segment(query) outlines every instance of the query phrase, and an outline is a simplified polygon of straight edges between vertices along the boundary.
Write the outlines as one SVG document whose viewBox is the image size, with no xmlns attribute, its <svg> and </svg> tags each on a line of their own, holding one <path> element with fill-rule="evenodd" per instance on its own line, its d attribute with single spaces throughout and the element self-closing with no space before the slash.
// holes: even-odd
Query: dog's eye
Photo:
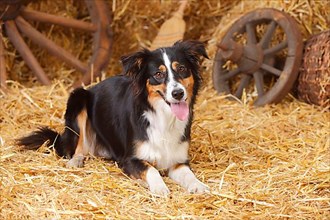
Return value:
<svg viewBox="0 0 330 220">
<path fill-rule="evenodd" d="M 157 80 L 161 80 L 165 78 L 166 74 L 163 72 L 158 71 L 158 73 L 157 71 L 154 75 L 154 78 Z"/>
<path fill-rule="evenodd" d="M 180 66 L 179 65 L 177 69 L 178 73 L 183 73 L 187 71 L 185 70 L 187 70 L 185 66 L 181 65 Z"/>
</svg>

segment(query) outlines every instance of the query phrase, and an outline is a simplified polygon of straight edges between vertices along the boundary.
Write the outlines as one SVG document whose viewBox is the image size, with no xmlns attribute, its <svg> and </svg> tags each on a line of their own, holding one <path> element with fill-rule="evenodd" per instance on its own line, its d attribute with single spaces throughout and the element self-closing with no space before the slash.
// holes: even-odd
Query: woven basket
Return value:
<svg viewBox="0 0 330 220">
<path fill-rule="evenodd" d="M 306 43 L 304 50 L 303 61 L 300 70 L 297 85 L 297 94 L 299 99 L 303 100 L 308 103 L 314 104 L 326 107 L 330 106 L 330 30 L 319 33 L 311 37 Z"/>
</svg>

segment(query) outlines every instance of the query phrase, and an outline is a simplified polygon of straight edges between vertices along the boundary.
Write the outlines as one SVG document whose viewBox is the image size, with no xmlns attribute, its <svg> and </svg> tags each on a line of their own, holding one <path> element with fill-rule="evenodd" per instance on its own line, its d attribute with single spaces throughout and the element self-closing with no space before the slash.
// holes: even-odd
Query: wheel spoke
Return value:
<svg viewBox="0 0 330 220">
<path fill-rule="evenodd" d="M 263 73 L 259 71 L 255 71 L 257 72 L 253 73 L 253 78 L 254 76 L 255 83 L 257 90 L 258 96 L 263 96 L 264 92 L 264 84 Z"/>
<path fill-rule="evenodd" d="M 241 98 L 243 93 L 244 87 L 245 89 L 248 85 L 250 81 L 251 77 L 250 75 L 243 75 L 243 76 L 237 90 L 236 91 L 234 95 L 239 98 Z"/>
<path fill-rule="evenodd" d="M 235 76 L 240 73 L 240 69 L 239 68 L 235 68 L 237 69 L 234 69 L 230 71 L 229 72 L 224 74 L 225 75 L 220 76 L 221 79 L 226 80 L 227 80 Z"/>
<path fill-rule="evenodd" d="M 268 47 L 275 30 L 277 26 L 277 23 L 274 21 L 272 21 L 268 26 L 268 27 L 265 34 L 264 35 L 260 41 L 260 44 L 262 48 L 266 48 Z"/>
<path fill-rule="evenodd" d="M 21 16 L 28 20 L 42 22 L 47 23 L 54 24 L 66 27 L 78 29 L 86 31 L 95 32 L 97 29 L 97 27 L 91 23 L 78 20 L 70 18 L 67 18 L 36 11 L 23 7 L 21 10 Z"/>
<path fill-rule="evenodd" d="M 248 44 L 256 44 L 257 42 L 255 31 L 255 28 L 253 24 L 252 23 L 248 23 L 246 24 L 247 40 Z"/>
<path fill-rule="evenodd" d="M 50 85 L 51 83 L 35 57 L 29 48 L 26 44 L 18 31 L 14 22 L 14 21 L 10 20 L 5 22 L 6 30 L 9 39 L 18 51 L 27 64 L 37 77 L 39 81 L 46 85 Z"/>
<path fill-rule="evenodd" d="M 93 48 L 94 53 L 92 57 L 90 62 L 91 68 L 84 74 L 83 78 L 75 83 L 72 87 L 80 87 L 82 83 L 89 84 L 95 77 L 100 75 L 102 69 L 106 68 L 107 64 L 109 60 L 111 48 L 112 48 L 112 44 L 110 39 L 112 39 L 112 32 L 109 28 L 111 19 L 108 12 L 105 1 L 96 1 L 84 0 L 90 13 L 90 17 L 93 24 L 97 24 L 100 29 L 93 37 L 100 40 L 94 43 Z M 91 10 L 93 7 L 95 10 Z M 98 13 L 95 13 L 96 10 Z"/>
<path fill-rule="evenodd" d="M 79 60 L 74 56 L 47 38 L 42 34 L 33 28 L 29 23 L 25 21 L 22 17 L 18 16 L 15 20 L 18 27 L 21 31 L 35 43 L 44 48 L 50 53 L 55 56 L 61 59 L 68 64 L 72 66 L 78 70 L 85 73 L 87 70 L 87 66 Z"/>
<path fill-rule="evenodd" d="M 261 69 L 266 70 L 266 71 L 279 77 L 281 75 L 282 71 L 271 66 L 267 64 L 263 63 L 260 67 Z"/>
<path fill-rule="evenodd" d="M 269 48 L 264 50 L 264 56 L 269 55 L 273 55 L 282 50 L 288 46 L 288 44 L 287 40 L 286 40 L 282 42 L 273 47 Z"/>
</svg>

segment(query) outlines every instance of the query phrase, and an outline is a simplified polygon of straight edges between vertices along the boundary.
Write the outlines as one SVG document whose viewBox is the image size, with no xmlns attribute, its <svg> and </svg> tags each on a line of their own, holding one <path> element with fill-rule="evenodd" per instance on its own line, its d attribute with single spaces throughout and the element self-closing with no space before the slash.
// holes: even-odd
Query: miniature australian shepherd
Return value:
<svg viewBox="0 0 330 220">
<path fill-rule="evenodd" d="M 47 141 L 49 147 L 53 147 L 58 155 L 71 159 L 67 163 L 67 167 L 83 167 L 84 159 L 88 154 L 114 160 L 128 176 L 145 181 L 153 194 L 162 195 L 168 195 L 169 191 L 158 170 L 165 170 L 169 177 L 182 186 L 190 193 L 202 193 L 208 191 L 208 187 L 196 178 L 189 166 L 188 153 L 191 135 L 191 127 L 193 116 L 193 107 L 201 81 L 200 70 L 201 57 L 208 58 L 204 45 L 200 41 L 179 41 L 170 47 L 166 47 L 151 51 L 145 49 L 130 55 L 122 57 L 123 73 L 117 76 L 111 77 L 99 83 L 87 90 L 80 88 L 75 89 L 71 94 L 68 100 L 65 116 L 65 131 L 60 134 L 46 127 L 41 128 L 28 136 L 18 139 L 18 144 L 27 149 L 37 149 Z"/>
</svg>

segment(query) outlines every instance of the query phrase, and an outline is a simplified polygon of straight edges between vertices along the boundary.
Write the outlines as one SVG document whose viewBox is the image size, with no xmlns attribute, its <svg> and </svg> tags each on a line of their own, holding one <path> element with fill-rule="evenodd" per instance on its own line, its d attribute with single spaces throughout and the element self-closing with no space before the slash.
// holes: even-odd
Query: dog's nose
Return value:
<svg viewBox="0 0 330 220">
<path fill-rule="evenodd" d="M 182 89 L 175 89 L 177 90 L 173 90 L 172 93 L 172 97 L 176 99 L 177 100 L 181 100 L 184 95 L 184 90 Z"/>
</svg>

